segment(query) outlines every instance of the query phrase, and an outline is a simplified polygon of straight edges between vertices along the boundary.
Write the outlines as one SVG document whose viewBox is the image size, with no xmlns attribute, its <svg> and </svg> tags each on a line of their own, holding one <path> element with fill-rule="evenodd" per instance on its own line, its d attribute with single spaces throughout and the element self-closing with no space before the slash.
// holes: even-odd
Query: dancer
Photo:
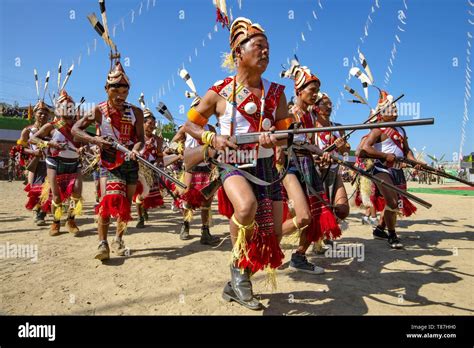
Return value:
<svg viewBox="0 0 474 348">
<path fill-rule="evenodd" d="M 101 0 L 101 9 L 104 25 L 100 25 L 94 13 L 88 16 L 91 23 L 111 49 L 111 70 L 107 77 L 105 88 L 108 97 L 106 101 L 99 103 L 90 114 L 85 116 L 75 124 L 72 130 L 73 135 L 83 142 L 95 144 L 101 148 L 101 164 L 108 172 L 105 194 L 97 207 L 99 244 L 94 258 L 101 261 L 109 259 L 110 253 L 107 236 L 111 216 L 117 219 L 116 235 L 111 245 L 113 252 L 120 256 L 126 255 L 127 251 L 123 238 L 128 223 L 131 219 L 131 201 L 136 189 L 138 177 L 138 164 L 135 156 L 140 154 L 144 141 L 143 113 L 140 108 L 126 102 L 130 87 L 130 82 L 120 62 L 120 55 L 117 51 L 116 47 L 108 35 L 108 30 L 106 25 L 105 4 Z M 131 150 L 130 157 L 112 148 L 107 136 Z M 84 129 L 95 123 L 100 132 L 100 136 L 91 136 Z"/>
<path fill-rule="evenodd" d="M 29 210 L 35 211 L 35 222 L 37 226 L 46 226 L 45 218 L 48 211 L 45 207 L 41 207 L 40 202 L 40 198 L 43 184 L 46 178 L 47 172 L 44 151 L 35 145 L 29 142 L 32 137 L 41 127 L 47 123 L 51 114 L 51 109 L 44 101 L 49 79 L 49 71 L 46 77 L 45 85 L 42 98 L 40 97 L 38 75 L 36 69 L 34 69 L 37 96 L 38 100 L 33 109 L 35 120 L 34 124 L 28 126 L 23 129 L 17 144 L 23 147 L 23 153 L 30 156 L 30 161 L 26 167 L 27 173 L 27 184 L 24 190 L 27 192 L 28 199 L 25 207 Z"/>
<path fill-rule="evenodd" d="M 388 183 L 396 185 L 402 189 L 406 190 L 406 180 L 403 171 L 399 166 L 399 162 L 395 162 L 396 157 L 406 157 L 412 160 L 416 160 L 408 144 L 405 129 L 398 127 L 396 128 L 387 128 L 373 129 L 366 138 L 361 146 L 361 157 L 366 157 L 375 158 L 372 174 Z M 409 216 L 415 212 L 416 208 L 406 197 L 402 197 L 392 190 L 377 185 L 377 189 L 372 200 L 377 211 L 383 211 L 379 225 L 373 229 L 373 234 L 374 238 L 387 240 L 391 248 L 396 249 L 402 249 L 403 245 L 400 241 L 395 231 L 397 216 L 400 212 L 405 216 Z M 378 103 L 376 111 L 381 110 L 393 101 L 393 96 L 389 95 L 386 91 L 380 90 Z M 396 120 L 398 116 L 397 111 L 397 107 L 394 105 L 387 108 L 381 115 L 381 119 L 386 122 Z M 388 234 L 384 231 L 387 227 Z"/>
<path fill-rule="evenodd" d="M 82 186 L 81 165 L 79 157 L 80 148 L 80 144 L 74 140 L 71 131 L 76 115 L 76 108 L 73 100 L 67 93 L 63 88 L 55 104 L 55 114 L 58 120 L 46 124 L 32 136 L 31 142 L 48 150 L 46 159 L 47 169 L 47 180 L 43 186 L 44 200 L 49 200 L 52 207 L 53 221 L 50 227 L 50 236 L 57 236 L 60 232 L 60 221 L 63 211 L 63 206 L 70 198 L 67 220 L 65 225 L 69 233 L 76 234 L 80 231 L 75 222 L 75 216 L 82 214 Z M 50 189 L 53 197 L 48 197 Z M 52 139 L 48 141 L 45 139 Z"/>
<path fill-rule="evenodd" d="M 294 136 L 292 149 L 287 152 L 290 157 L 290 167 L 284 180 L 283 184 L 294 211 L 294 216 L 286 220 L 283 224 L 283 235 L 288 235 L 297 232 L 299 237 L 299 245 L 297 251 L 291 256 L 290 268 L 295 270 L 313 274 L 324 274 L 324 269 L 309 262 L 305 255 L 310 244 L 324 238 L 336 238 L 340 236 L 341 232 L 332 211 L 328 208 L 329 204 L 321 178 L 316 169 L 312 154 L 308 151 L 303 150 L 300 146 L 307 144 L 315 144 L 315 133 L 311 134 L 299 134 Z M 316 116 L 311 110 L 316 101 L 321 84 L 319 79 L 305 66 L 301 66 L 295 58 L 287 71 L 282 72 L 282 76 L 293 79 L 296 97 L 295 105 L 291 108 L 291 112 L 300 126 L 304 128 L 315 128 Z M 328 162 L 328 154 L 323 160 Z"/>
<path fill-rule="evenodd" d="M 133 200 L 136 205 L 139 220 L 135 228 L 145 228 L 145 221 L 148 220 L 148 209 L 159 207 L 165 205 L 160 190 L 160 183 L 158 178 L 155 173 L 143 165 L 139 164 L 139 179 L 136 191 Z M 156 120 L 150 109 L 146 107 L 143 92 L 139 100 L 144 114 L 144 135 L 145 143 L 143 148 L 140 152 L 140 156 L 153 164 L 163 167 L 163 154 L 162 149 L 163 143 L 163 139 L 155 135 L 156 125 Z"/>
<path fill-rule="evenodd" d="M 239 134 L 262 130 L 269 131 L 273 125 L 287 125 L 289 120 L 283 86 L 261 78 L 269 63 L 269 45 L 264 31 L 260 25 L 252 23 L 248 18 L 239 17 L 235 19 L 230 29 L 230 42 L 231 52 L 226 59 L 225 66 L 236 66 L 237 74 L 216 83 L 205 95 L 199 105 L 189 111 L 185 131 L 208 146 L 212 146 L 218 150 L 242 150 L 229 140 L 230 135 Z M 254 297 L 250 276 L 259 270 L 266 269 L 274 276 L 274 270 L 281 265 L 283 256 L 278 243 L 282 222 L 282 207 L 280 185 L 259 186 L 250 182 L 237 170 L 221 170 L 220 174 L 226 199 L 227 205 L 220 208 L 230 220 L 230 230 L 233 247 L 231 270 L 231 281 L 224 287 L 223 298 L 228 301 L 236 301 L 246 307 L 255 310 L 261 309 L 263 305 Z M 274 152 L 272 148 L 277 144 L 276 138 L 264 132 L 260 138 L 260 144 L 256 147 L 249 147 L 246 153 L 255 156 L 246 163 L 253 167 L 244 170 L 270 183 L 278 177 L 273 162 Z M 209 118 L 213 113 L 218 117 L 222 136 L 203 129 Z"/>
</svg>

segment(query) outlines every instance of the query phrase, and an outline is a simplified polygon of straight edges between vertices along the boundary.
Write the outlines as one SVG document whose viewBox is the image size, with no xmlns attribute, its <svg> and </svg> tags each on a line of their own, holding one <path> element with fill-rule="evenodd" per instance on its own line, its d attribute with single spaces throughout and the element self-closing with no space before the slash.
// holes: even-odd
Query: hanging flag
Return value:
<svg viewBox="0 0 474 348">
<path fill-rule="evenodd" d="M 321 0 L 318 0 L 318 4 L 321 9 L 323 9 L 321 2 Z"/>
<path fill-rule="evenodd" d="M 214 27 L 214 32 L 217 32 L 218 31 L 217 22 Z"/>
<path fill-rule="evenodd" d="M 212 36 L 210 32 L 209 31 L 208 36 L 209 40 L 212 40 Z"/>
<path fill-rule="evenodd" d="M 376 7 L 379 8 L 380 8 L 378 1 L 379 0 L 375 0 Z"/>
<path fill-rule="evenodd" d="M 390 67 L 388 65 L 387 69 L 389 70 L 390 74 L 392 74 L 392 71 Z"/>
<path fill-rule="evenodd" d="M 409 9 L 407 7 L 406 0 L 403 0 L 403 2 L 405 9 Z"/>
<path fill-rule="evenodd" d="M 317 20 L 318 18 L 315 11 L 313 9 L 312 13 L 314 18 Z"/>
<path fill-rule="evenodd" d="M 400 38 L 399 39 L 398 35 L 395 35 L 396 40 L 400 43 L 401 43 Z"/>
<path fill-rule="evenodd" d="M 306 41 L 304 35 L 302 31 L 301 33 L 301 37 L 302 41 L 306 42 L 304 41 Z"/>
<path fill-rule="evenodd" d="M 404 12 L 402 11 L 404 10 L 399 10 L 398 13 L 398 17 L 399 21 L 405 25 L 406 25 L 406 22 L 403 20 L 406 19 L 406 16 Z"/>
</svg>

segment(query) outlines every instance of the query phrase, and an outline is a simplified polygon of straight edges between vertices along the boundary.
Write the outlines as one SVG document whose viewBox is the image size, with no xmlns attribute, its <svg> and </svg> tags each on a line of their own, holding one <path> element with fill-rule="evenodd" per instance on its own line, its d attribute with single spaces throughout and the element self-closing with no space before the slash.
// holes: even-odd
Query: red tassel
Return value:
<svg viewBox="0 0 474 348">
<path fill-rule="evenodd" d="M 40 202 L 40 198 L 42 190 L 42 185 L 40 184 L 33 184 L 35 185 L 28 184 L 24 189 L 25 192 L 27 192 L 27 196 L 28 198 L 26 203 L 25 206 L 26 209 L 30 210 L 34 209 L 36 205 Z"/>
<path fill-rule="evenodd" d="M 139 180 L 137 183 L 135 194 L 133 196 L 132 200 L 135 204 L 136 203 L 137 197 L 143 193 L 143 186 Z"/>
<path fill-rule="evenodd" d="M 204 197 L 200 191 L 195 189 L 196 188 L 190 188 L 189 190 L 184 193 L 181 197 L 182 200 L 186 202 L 188 207 L 192 209 L 196 209 L 200 207 L 203 203 L 205 199 L 204 198 Z"/>
<path fill-rule="evenodd" d="M 358 208 L 359 207 L 362 205 L 362 201 L 361 197 L 360 190 L 357 190 L 356 193 L 355 200 L 355 204 Z"/>
<path fill-rule="evenodd" d="M 132 220 L 131 213 L 131 207 L 130 203 L 126 197 L 126 184 L 122 181 L 111 181 L 107 182 L 106 193 L 102 199 L 100 203 L 96 208 L 96 212 L 103 218 L 108 218 L 111 216 L 115 218 L 119 218 L 123 222 L 127 222 Z"/>
<path fill-rule="evenodd" d="M 119 218 L 123 222 L 127 222 L 132 220 L 131 213 L 131 209 L 130 204 L 126 197 L 120 194 L 106 194 L 100 203 L 96 208 L 97 213 L 103 218 L 108 218 L 111 216 L 114 218 Z"/>
<path fill-rule="evenodd" d="M 77 174 L 63 174 L 58 176 L 57 176 L 56 180 L 59 188 L 61 202 L 65 201 L 72 195 L 74 187 L 75 182 L 77 178 Z"/>
<path fill-rule="evenodd" d="M 252 273 L 262 270 L 267 266 L 274 269 L 281 266 L 284 255 L 281 250 L 274 231 L 273 212 L 272 206 L 273 202 L 268 198 L 258 202 L 258 206 L 256 216 L 256 226 L 252 236 L 248 244 L 248 259 L 243 256 L 238 262 L 238 267 L 243 268 L 250 268 Z"/>
<path fill-rule="evenodd" d="M 312 242 L 316 242 L 322 238 L 331 239 L 335 239 L 341 236 L 342 233 L 333 212 L 315 196 L 308 196 L 308 201 L 310 208 L 312 220 L 310 226 L 306 230 L 306 240 Z M 322 191 L 319 196 L 326 201 L 328 201 L 325 194 Z"/>
<path fill-rule="evenodd" d="M 417 210 L 416 206 L 413 205 L 406 197 L 402 197 L 402 203 L 403 205 L 401 211 L 402 209 L 403 216 L 408 217 L 415 213 Z"/>
<path fill-rule="evenodd" d="M 146 209 L 150 209 L 162 206 L 164 205 L 163 197 L 162 197 L 160 192 L 159 189 L 155 188 L 156 189 L 151 189 L 151 190 L 148 196 L 144 199 L 143 203 L 143 207 Z"/>
<path fill-rule="evenodd" d="M 234 213 L 234 211 L 233 207 L 224 190 L 223 187 L 220 187 L 217 194 L 218 198 L 218 210 L 219 214 L 225 216 L 229 219 L 231 218 Z"/>
</svg>

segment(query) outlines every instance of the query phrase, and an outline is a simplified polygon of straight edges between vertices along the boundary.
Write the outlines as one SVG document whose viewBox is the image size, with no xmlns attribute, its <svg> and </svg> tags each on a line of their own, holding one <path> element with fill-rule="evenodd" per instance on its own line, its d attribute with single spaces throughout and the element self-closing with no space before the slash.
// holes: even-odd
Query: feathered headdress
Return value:
<svg viewBox="0 0 474 348">
<path fill-rule="evenodd" d="M 233 22 L 230 28 L 230 35 L 229 39 L 231 51 L 230 53 L 225 53 L 223 56 L 223 61 L 222 66 L 227 69 L 231 71 L 235 70 L 235 66 L 234 55 L 235 49 L 240 45 L 251 38 L 257 35 L 262 35 L 266 37 L 264 29 L 257 23 L 252 23 L 250 19 L 243 17 L 237 17 Z"/>
<path fill-rule="evenodd" d="M 349 102 L 362 104 L 366 105 L 373 110 L 368 102 L 369 97 L 368 92 L 368 87 L 371 86 L 377 89 L 379 93 L 379 99 L 376 108 L 375 112 L 383 108 L 389 103 L 393 102 L 393 96 L 390 95 L 385 91 L 374 85 L 374 78 L 370 68 L 366 59 L 362 52 L 359 52 L 359 59 L 365 73 L 358 67 L 352 67 L 350 70 L 350 74 L 358 79 L 361 83 L 364 91 L 365 99 L 352 88 L 345 85 L 344 88 L 352 95 L 357 99 L 353 100 L 349 100 Z"/>
<path fill-rule="evenodd" d="M 296 91 L 298 91 L 311 82 L 315 81 L 321 84 L 321 83 L 318 77 L 311 73 L 310 69 L 305 66 L 301 66 L 295 54 L 290 64 L 289 68 L 281 72 L 280 75 L 283 78 L 289 78 L 294 80 L 294 87 Z"/>
<path fill-rule="evenodd" d="M 35 87 L 36 85 L 37 101 L 33 109 L 33 113 L 41 109 L 43 109 L 47 111 L 48 112 L 52 111 L 51 110 L 48 105 L 44 102 L 45 94 L 46 96 L 46 91 L 48 87 L 50 75 L 50 72 L 48 71 L 46 76 L 45 81 L 42 97 L 40 95 L 38 74 L 36 68 L 34 69 Z"/>
<path fill-rule="evenodd" d="M 145 102 L 144 93 L 142 92 L 138 100 L 140 104 L 143 111 L 144 117 L 144 119 L 148 118 L 152 118 L 155 119 L 155 118 L 151 110 L 147 107 Z"/>
<path fill-rule="evenodd" d="M 87 17 L 94 29 L 104 41 L 110 48 L 110 62 L 111 60 L 110 70 L 107 79 L 107 85 L 113 84 L 117 84 L 123 78 L 128 86 L 130 86 L 130 82 L 127 76 L 123 67 L 120 62 L 120 53 L 118 52 L 116 44 L 112 40 L 110 36 L 107 21 L 105 2 L 105 0 L 99 0 L 99 5 L 102 19 L 102 23 L 100 23 L 95 13 L 89 14 Z"/>
</svg>

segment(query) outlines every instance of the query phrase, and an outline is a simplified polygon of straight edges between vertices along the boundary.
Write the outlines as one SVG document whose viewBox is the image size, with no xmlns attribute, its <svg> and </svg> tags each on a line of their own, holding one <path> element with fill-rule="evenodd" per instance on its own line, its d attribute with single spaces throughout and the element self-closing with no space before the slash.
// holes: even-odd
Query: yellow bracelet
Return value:
<svg viewBox="0 0 474 348">
<path fill-rule="evenodd" d="M 204 131 L 202 134 L 201 139 L 203 144 L 207 145 L 212 146 L 212 143 L 215 136 L 215 133 L 211 131 Z"/>
<path fill-rule="evenodd" d="M 47 148 L 49 144 L 49 142 L 45 141 L 41 141 L 43 142 L 38 143 L 38 148 L 41 149 Z"/>
</svg>

